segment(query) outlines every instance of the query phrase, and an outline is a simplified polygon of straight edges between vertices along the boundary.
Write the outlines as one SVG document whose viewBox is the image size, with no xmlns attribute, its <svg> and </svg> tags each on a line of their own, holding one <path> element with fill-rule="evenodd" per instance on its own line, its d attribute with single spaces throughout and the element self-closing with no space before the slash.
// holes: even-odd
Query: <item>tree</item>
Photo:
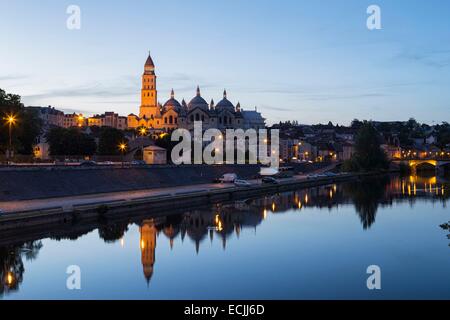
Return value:
<svg viewBox="0 0 450 320">
<path fill-rule="evenodd" d="M 155 145 L 162 148 L 166 149 L 167 153 L 168 161 L 169 163 L 171 159 L 171 155 L 173 148 L 179 143 L 171 140 L 171 135 L 169 134 L 161 134 L 155 141 Z"/>
<path fill-rule="evenodd" d="M 18 139 L 17 152 L 20 154 L 29 155 L 33 154 L 33 147 L 36 142 L 37 138 L 41 133 L 42 121 L 35 110 L 22 110 L 19 114 L 19 118 L 20 124 L 17 128 L 17 141 Z"/>
<path fill-rule="evenodd" d="M 358 131 L 355 143 L 355 152 L 351 160 L 350 168 L 354 171 L 368 171 L 382 169 L 386 169 L 389 164 L 385 153 L 380 146 L 380 135 L 370 122 L 364 122 Z"/>
<path fill-rule="evenodd" d="M 88 135 L 84 133 L 83 134 L 79 128 L 71 128 L 67 129 L 58 127 L 52 129 L 47 133 L 46 138 L 49 145 L 50 154 L 54 156 L 89 156 L 93 155 L 96 151 L 97 146 L 94 139 Z"/>
<path fill-rule="evenodd" d="M 123 131 L 114 128 L 106 127 L 102 127 L 100 133 L 98 152 L 99 155 L 120 155 L 120 151 L 118 148 L 119 144 L 125 140 L 125 137 Z"/>
<path fill-rule="evenodd" d="M 4 151 L 8 148 L 9 142 L 9 130 L 3 119 L 8 115 L 13 115 L 17 118 L 17 123 L 13 128 L 12 141 L 13 147 L 18 153 L 28 155 L 33 154 L 33 146 L 37 137 L 41 132 L 42 123 L 37 113 L 36 112 L 25 108 L 21 102 L 21 97 L 18 95 L 9 93 L 7 94 L 4 90 L 0 89 L 0 151 Z"/>
<path fill-rule="evenodd" d="M 445 122 L 438 126 L 437 127 L 437 143 L 440 148 L 443 149 L 449 144 L 450 144 L 450 124 L 449 124 Z"/>
<path fill-rule="evenodd" d="M 354 119 L 351 123 L 351 128 L 354 129 L 358 130 L 363 124 L 364 123 L 358 120 L 359 119 Z"/>
</svg>

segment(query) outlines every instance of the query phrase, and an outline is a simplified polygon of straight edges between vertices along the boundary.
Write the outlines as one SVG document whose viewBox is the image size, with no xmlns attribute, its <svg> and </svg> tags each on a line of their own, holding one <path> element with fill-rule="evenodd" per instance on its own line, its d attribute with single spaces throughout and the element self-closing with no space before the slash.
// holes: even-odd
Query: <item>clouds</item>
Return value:
<svg viewBox="0 0 450 320">
<path fill-rule="evenodd" d="M 404 50 L 394 58 L 400 60 L 438 69 L 444 68 L 450 66 L 450 49 L 446 50 L 442 50 L 436 49 L 432 50 L 428 49 L 414 49 Z"/>
<path fill-rule="evenodd" d="M 86 81 L 86 84 L 71 85 L 44 90 L 38 93 L 25 95 L 23 97 L 30 99 L 41 99 L 62 97 L 65 98 L 95 98 L 102 99 L 117 98 L 131 96 L 135 96 L 139 89 L 139 81 L 136 81 L 136 77 L 128 76 L 123 76 L 113 80 L 102 82 L 98 81 L 92 82 Z"/>
<path fill-rule="evenodd" d="M 26 75 L 20 74 L 10 74 L 8 75 L 0 75 L 0 81 L 6 81 L 21 80 L 26 79 L 30 76 Z"/>
</svg>

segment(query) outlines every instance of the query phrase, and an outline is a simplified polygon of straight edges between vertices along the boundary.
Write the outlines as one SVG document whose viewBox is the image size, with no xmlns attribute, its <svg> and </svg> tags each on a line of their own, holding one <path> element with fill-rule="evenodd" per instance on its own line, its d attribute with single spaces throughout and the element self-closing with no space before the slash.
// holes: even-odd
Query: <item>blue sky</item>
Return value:
<svg viewBox="0 0 450 320">
<path fill-rule="evenodd" d="M 380 120 L 405 120 L 411 117 L 431 123 L 450 120 L 450 2 L 445 0 L 385 0 L 304 0 L 254 1 L 234 0 L 160 0 L 110 1 L 0 0 L 0 88 L 22 95 L 26 105 L 51 105 L 66 111 L 78 111 L 87 114 L 115 111 L 121 114 L 137 113 L 140 101 L 140 79 L 149 49 L 157 68 L 159 99 L 164 104 L 173 86 L 177 98 L 189 101 L 195 94 L 196 85 L 200 85 L 204 99 L 219 101 L 225 87 L 232 102 L 240 101 L 244 109 L 253 109 L 256 105 L 270 123 L 286 120 L 297 120 L 301 123 L 333 122 L 347 125 L 354 118 Z M 71 3 L 81 7 L 81 29 L 75 31 L 66 29 L 66 9 Z M 372 3 L 381 7 L 382 30 L 368 31 L 366 9 Z"/>
</svg>

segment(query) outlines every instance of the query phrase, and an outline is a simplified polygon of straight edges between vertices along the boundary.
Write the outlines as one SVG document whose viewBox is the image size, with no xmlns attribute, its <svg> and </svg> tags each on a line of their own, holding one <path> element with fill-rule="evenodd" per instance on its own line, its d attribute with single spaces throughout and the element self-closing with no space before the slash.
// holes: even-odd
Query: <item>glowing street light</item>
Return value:
<svg viewBox="0 0 450 320">
<path fill-rule="evenodd" d="M 120 143 L 119 145 L 119 149 L 122 153 L 123 152 L 126 150 L 127 146 L 125 143 Z"/>
<path fill-rule="evenodd" d="M 123 143 L 120 143 L 118 147 L 119 149 L 122 154 L 122 169 L 124 166 L 124 158 L 125 150 L 127 149 L 127 145 L 126 144 L 122 142 Z"/>
<path fill-rule="evenodd" d="M 10 157 L 12 153 L 12 127 L 16 124 L 17 120 L 16 115 L 12 114 L 8 114 L 4 119 L 8 125 L 9 127 L 9 148 L 8 157 Z"/>
<path fill-rule="evenodd" d="M 147 135 L 147 128 L 143 127 L 139 130 L 140 137 L 141 135 L 142 137 Z"/>
<path fill-rule="evenodd" d="M 139 134 L 142 138 L 146 136 L 147 136 L 148 132 L 146 127 L 141 127 L 139 130 Z M 142 145 L 141 146 L 142 160 L 144 160 L 144 141 L 141 141 Z"/>
</svg>

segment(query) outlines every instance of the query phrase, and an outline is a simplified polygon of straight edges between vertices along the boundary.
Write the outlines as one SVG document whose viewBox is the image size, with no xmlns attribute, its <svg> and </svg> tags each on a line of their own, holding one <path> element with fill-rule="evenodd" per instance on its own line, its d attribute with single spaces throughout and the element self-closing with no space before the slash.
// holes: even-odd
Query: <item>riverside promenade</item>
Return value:
<svg viewBox="0 0 450 320">
<path fill-rule="evenodd" d="M 158 215 L 165 212 L 177 209 L 209 205 L 221 202 L 241 200 L 259 196 L 305 188 L 343 182 L 357 179 L 371 174 L 346 174 L 333 177 L 318 177 L 309 179 L 303 175 L 292 178 L 284 179 L 277 184 L 266 184 L 253 180 L 250 187 L 236 187 L 231 184 L 205 184 L 192 186 L 121 192 L 104 194 L 68 197 L 4 202 L 0 203 L 0 207 L 5 208 L 5 212 L 0 215 L 0 231 L 42 227 L 50 225 L 66 225 L 72 221 L 85 220 L 96 220 L 108 217 L 131 217 L 136 214 L 142 213 Z"/>
<path fill-rule="evenodd" d="M 11 230 L 29 227 L 35 227 L 53 224 L 66 224 L 78 219 L 94 219 L 105 218 L 109 216 L 131 216 L 137 212 L 159 213 L 175 209 L 185 208 L 208 205 L 220 202 L 247 199 L 253 197 L 304 188 L 342 182 L 362 177 L 371 174 L 343 174 L 326 176 L 326 175 L 311 177 L 304 174 L 285 179 L 280 179 L 277 184 L 263 184 L 260 179 L 247 179 L 252 184 L 247 187 L 237 187 L 233 184 L 211 183 L 147 189 L 112 192 L 40 199 L 0 201 L 0 230 Z M 318 173 L 323 172 L 328 168 L 324 168 L 314 171 Z"/>
</svg>

